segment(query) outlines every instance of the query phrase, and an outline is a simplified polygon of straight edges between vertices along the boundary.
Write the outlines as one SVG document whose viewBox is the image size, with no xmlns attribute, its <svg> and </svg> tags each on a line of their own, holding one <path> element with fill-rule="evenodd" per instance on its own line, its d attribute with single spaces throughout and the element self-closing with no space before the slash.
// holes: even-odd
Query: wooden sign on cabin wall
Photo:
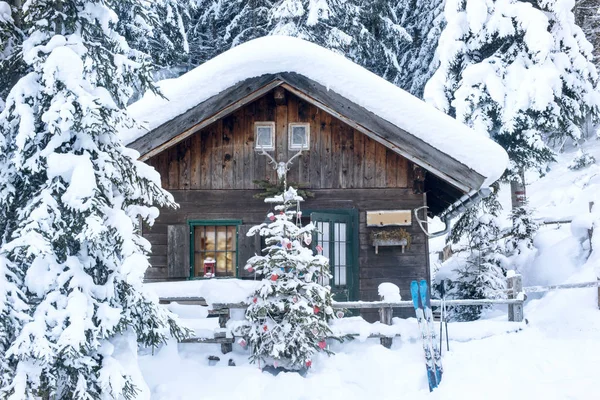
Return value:
<svg viewBox="0 0 600 400">
<path fill-rule="evenodd" d="M 372 227 L 379 226 L 377 227 L 388 226 L 410 226 L 412 223 L 410 210 L 382 210 L 380 211 L 367 211 L 366 216 L 367 226 Z"/>
</svg>

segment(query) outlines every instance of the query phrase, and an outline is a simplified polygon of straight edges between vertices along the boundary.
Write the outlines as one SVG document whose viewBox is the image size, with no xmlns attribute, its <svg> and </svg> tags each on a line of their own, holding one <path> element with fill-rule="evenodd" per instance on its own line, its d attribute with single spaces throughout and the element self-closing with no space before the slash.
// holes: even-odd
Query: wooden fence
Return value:
<svg viewBox="0 0 600 400">
<path fill-rule="evenodd" d="M 520 322 L 524 321 L 523 304 L 526 299 L 526 293 L 536 293 L 556 290 L 598 287 L 598 305 L 600 309 L 600 281 L 558 285 L 522 287 L 522 275 L 516 274 L 507 277 L 507 290 L 501 291 L 508 295 L 508 299 L 454 299 L 445 301 L 446 306 L 468 306 L 504 304 L 508 305 L 508 321 Z M 182 343 L 219 343 L 224 354 L 232 351 L 232 345 L 235 339 L 226 335 L 226 324 L 230 317 L 230 309 L 246 309 L 250 303 L 214 303 L 209 311 L 209 316 L 219 316 L 219 329 L 213 338 L 191 338 L 183 340 Z M 413 308 L 413 301 L 402 301 L 390 302 L 383 299 L 379 301 L 359 301 L 333 302 L 333 309 L 379 309 L 380 322 L 387 325 L 392 325 L 393 308 Z M 159 299 L 161 304 L 168 304 L 174 302 L 184 304 L 209 306 L 203 297 L 164 297 Z M 388 348 L 392 345 L 392 337 L 380 334 L 372 334 L 369 338 L 380 338 L 381 344 Z M 431 307 L 437 307 L 441 306 L 441 300 L 432 299 Z M 358 334 L 350 334 L 350 336 L 358 336 Z"/>
</svg>

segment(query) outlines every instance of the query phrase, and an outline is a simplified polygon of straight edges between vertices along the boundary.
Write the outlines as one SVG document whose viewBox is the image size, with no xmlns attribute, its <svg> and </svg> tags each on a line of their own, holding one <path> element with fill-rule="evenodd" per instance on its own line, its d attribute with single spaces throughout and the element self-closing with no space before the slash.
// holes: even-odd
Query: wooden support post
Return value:
<svg viewBox="0 0 600 400">
<path fill-rule="evenodd" d="M 600 278 L 598 278 L 598 289 L 597 287 L 598 293 L 598 307 L 600 310 Z"/>
<path fill-rule="evenodd" d="M 226 328 L 227 321 L 230 319 L 230 310 L 228 309 L 226 314 L 223 314 L 219 315 L 219 327 L 222 328 Z M 228 354 L 226 353 L 232 352 L 232 344 L 230 343 L 222 343 L 221 346 L 221 350 L 223 354 Z"/>
<path fill-rule="evenodd" d="M 588 259 L 591 255 L 593 250 L 592 242 L 593 234 L 593 225 L 588 231 L 589 246 L 589 250 Z M 593 205 L 594 207 L 594 202 L 589 202 L 589 212 L 592 213 Z"/>
<path fill-rule="evenodd" d="M 522 282 L 522 277 L 520 274 L 516 274 L 508 278 L 508 288 L 512 290 L 509 293 L 509 299 L 516 299 L 520 292 L 521 293 L 523 289 Z M 517 304 L 509 304 L 508 309 L 508 320 L 516 322 L 522 322 L 524 318 L 523 309 L 523 303 Z"/>
<path fill-rule="evenodd" d="M 389 307 L 382 307 L 379 309 L 380 319 L 380 323 L 387 325 L 392 325 L 393 308 Z M 392 337 L 380 337 L 380 344 L 389 349 L 391 347 L 393 339 Z M 381 295 L 380 299 L 383 301 L 384 299 Z"/>
</svg>

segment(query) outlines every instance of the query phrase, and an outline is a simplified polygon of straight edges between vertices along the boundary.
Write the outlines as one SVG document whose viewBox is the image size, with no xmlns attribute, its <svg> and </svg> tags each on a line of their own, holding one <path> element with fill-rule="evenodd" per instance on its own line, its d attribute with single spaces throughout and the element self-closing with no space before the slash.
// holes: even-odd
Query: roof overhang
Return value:
<svg viewBox="0 0 600 400">
<path fill-rule="evenodd" d="M 444 210 L 444 204 L 450 204 L 463 194 L 479 189 L 485 181 L 485 177 L 452 157 L 415 136 L 320 84 L 302 75 L 295 73 L 281 73 L 264 75 L 244 80 L 195 106 L 187 111 L 143 135 L 128 145 L 139 152 L 142 160 L 146 160 L 173 146 L 216 121 L 261 97 L 276 87 L 280 86 L 342 121 L 433 174 L 435 178 L 426 183 L 426 190 L 431 191 L 432 201 L 440 204 L 435 207 L 434 215 Z"/>
</svg>

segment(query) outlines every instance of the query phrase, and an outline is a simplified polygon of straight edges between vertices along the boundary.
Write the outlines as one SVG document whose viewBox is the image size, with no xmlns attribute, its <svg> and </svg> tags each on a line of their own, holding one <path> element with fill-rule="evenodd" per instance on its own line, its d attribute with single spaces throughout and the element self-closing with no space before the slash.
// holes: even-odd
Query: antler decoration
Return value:
<svg viewBox="0 0 600 400">
<path fill-rule="evenodd" d="M 284 161 L 277 162 L 271 155 L 266 152 L 262 146 L 260 146 L 261 154 L 266 156 L 270 160 L 268 164 L 273 164 L 273 168 L 277 171 L 278 179 L 280 180 L 284 180 L 284 184 L 287 188 L 286 176 L 292 164 L 293 160 L 301 155 L 303 150 L 302 149 L 288 160 L 287 162 L 282 162 Z"/>
</svg>

